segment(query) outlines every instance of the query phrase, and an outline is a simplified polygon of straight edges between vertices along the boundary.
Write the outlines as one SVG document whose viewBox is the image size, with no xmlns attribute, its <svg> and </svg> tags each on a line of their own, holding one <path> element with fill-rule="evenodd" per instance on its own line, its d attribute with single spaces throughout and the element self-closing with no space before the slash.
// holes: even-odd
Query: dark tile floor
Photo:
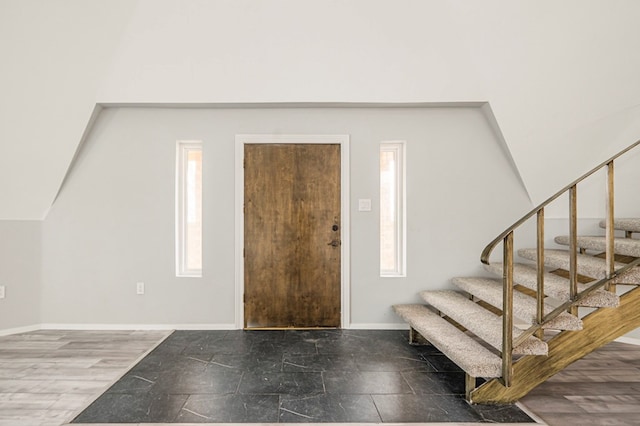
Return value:
<svg viewBox="0 0 640 426">
<path fill-rule="evenodd" d="M 341 422 L 482 422 L 499 423 L 534 422 L 516 406 L 471 406 L 464 399 L 464 373 L 432 346 L 411 347 L 407 342 L 408 332 L 399 331 L 315 330 L 305 331 L 176 331 L 77 417 L 73 423 L 127 423 L 150 422 L 212 423 Z"/>
</svg>

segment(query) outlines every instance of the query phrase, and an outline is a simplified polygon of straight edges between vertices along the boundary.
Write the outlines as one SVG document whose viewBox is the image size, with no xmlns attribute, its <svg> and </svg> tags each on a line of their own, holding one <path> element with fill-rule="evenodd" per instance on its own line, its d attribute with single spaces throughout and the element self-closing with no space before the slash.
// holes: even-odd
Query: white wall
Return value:
<svg viewBox="0 0 640 426">
<path fill-rule="evenodd" d="M 479 272 L 479 254 L 486 243 L 510 223 L 532 207 L 481 108 L 409 108 L 185 109 L 109 108 L 101 114 L 58 199 L 44 223 L 44 257 L 43 322 L 69 324 L 198 324 L 232 326 L 234 319 L 234 136 L 249 133 L 284 134 L 349 134 L 351 138 L 351 312 L 354 325 L 361 326 L 398 323 L 389 306 L 394 303 L 416 300 L 418 290 L 447 287 L 452 276 Z M 202 139 L 204 144 L 204 272 L 202 278 L 176 278 L 174 268 L 174 187 L 175 141 L 179 139 Z M 407 140 L 408 278 L 380 279 L 378 271 L 378 150 L 380 140 Z M 357 212 L 358 198 L 372 198 L 374 212 Z M 146 282 L 146 295 L 135 294 L 135 281 Z"/>
<path fill-rule="evenodd" d="M 2 65 L 0 69 L 0 176 L 0 219 L 42 219 L 51 205 L 94 110 L 96 90 L 110 61 L 135 2 L 124 0 L 94 1 L 74 0 L 49 1 L 34 0 L 0 0 L 0 50 Z"/>
<path fill-rule="evenodd" d="M 635 54 L 640 48 L 640 28 L 636 25 L 640 14 L 640 3 L 633 0 L 614 1 L 548 0 L 530 2 L 501 0 L 469 1 L 454 1 L 458 23 L 466 34 L 464 38 L 472 68 L 478 72 L 503 133 L 534 202 L 539 202 L 607 157 L 640 138 L 640 85 L 636 77 L 640 67 L 640 56 Z"/>
<path fill-rule="evenodd" d="M 320 102 L 435 102 L 488 101 L 533 203 L 541 201 L 607 157 L 640 138 L 640 56 L 634 53 L 640 50 L 640 2 L 633 0 L 573 0 L 565 1 L 455 0 L 449 1 L 403 0 L 390 3 L 383 0 L 302 2 L 283 0 L 257 6 L 251 2 L 237 2 L 231 7 L 213 1 L 186 8 L 181 2 L 145 0 L 140 1 L 97 97 L 100 102 L 270 102 L 277 101 Z"/>
<path fill-rule="evenodd" d="M 24 259 L 38 258 L 38 245 L 18 245 L 26 255 L 16 259 L 14 240 L 33 241 L 36 226 L 19 220 L 45 218 L 98 104 L 209 104 L 279 102 L 434 103 L 488 101 L 512 159 L 533 202 L 539 202 L 607 156 L 640 138 L 640 25 L 640 2 L 633 0 L 483 0 L 398 0 L 309 1 L 197 0 L 0 0 L 0 219 L 11 219 L 0 226 L 11 238 L 1 242 L 0 265 L 11 265 L 3 273 L 9 276 L 8 296 L 0 313 L 0 329 L 35 322 L 39 312 L 31 308 L 31 296 L 38 291 L 40 269 L 22 269 Z M 188 282 L 191 293 L 173 293 L 166 270 L 149 274 L 147 265 L 168 260 L 173 251 L 147 250 L 147 238 L 163 238 L 172 218 L 152 216 L 150 205 L 173 202 L 163 193 L 142 196 L 112 194 L 104 165 L 96 159 L 96 171 L 79 180 L 80 166 L 45 224 L 43 313 L 49 322 L 113 322 L 117 310 L 121 322 L 183 322 L 228 323 L 228 308 L 213 311 L 202 305 L 183 319 L 183 305 L 190 305 L 194 295 L 228 298 L 229 271 L 204 283 Z M 463 237 L 474 259 L 485 242 L 527 210 L 516 176 L 507 165 L 480 166 L 480 159 L 452 175 L 459 163 L 430 165 L 422 179 L 433 179 L 428 173 L 443 172 L 457 189 L 465 176 L 488 172 L 495 185 L 482 187 L 473 179 L 468 191 L 484 226 L 462 220 L 452 226 L 458 207 L 444 213 L 428 204 L 412 206 L 421 221 L 414 222 L 412 245 L 419 241 L 427 259 L 436 252 L 435 242 L 454 244 L 442 235 Z M 370 316 L 386 297 L 395 297 L 398 285 L 408 296 L 424 283 L 443 286 L 452 258 L 442 259 L 444 268 L 426 269 L 389 285 L 370 271 L 370 257 L 355 250 L 372 250 L 366 241 L 376 217 L 354 213 L 353 234 L 361 233 L 365 239 L 354 241 L 354 262 L 362 255 L 358 271 L 364 278 L 353 286 L 374 308 L 353 305 L 354 320 L 362 323 L 391 321 L 388 315 Z M 317 130 L 320 114 L 300 110 L 308 121 L 292 125 L 280 115 L 267 124 L 234 116 L 226 132 Z M 638 153 L 618 167 L 617 214 L 627 216 L 637 215 L 636 190 L 640 169 L 632 165 Z M 443 132 L 443 140 L 469 140 L 474 128 L 467 119 L 431 123 L 415 133 L 420 139 Z M 593 219 L 602 215 L 601 183 L 590 183 L 580 190 L 581 214 Z M 195 116 L 176 111 L 167 124 L 155 122 L 136 133 L 145 134 L 150 128 L 169 129 L 180 138 L 200 124 L 186 125 L 203 111 L 191 111 Z M 129 299 L 130 282 L 149 278 L 151 297 L 155 282 L 165 282 L 161 298 Z M 133 237 L 122 224 L 142 210 L 155 218 Z M 371 183 L 354 173 L 352 198 L 371 196 Z M 373 163 L 365 146 L 354 144 L 359 169 L 370 172 Z M 130 166 L 128 172 L 144 195 L 153 187 Z M 517 194 L 514 205 L 502 212 L 501 188 Z M 111 111 L 91 137 L 101 142 L 102 132 L 119 132 L 107 126 Z M 566 201 L 548 210 L 549 219 L 566 216 Z M 440 146 L 423 144 L 425 159 L 409 158 L 414 162 L 432 161 L 431 153 Z M 494 204 L 475 199 L 493 188 Z M 167 179 L 168 168 L 151 173 L 154 178 Z M 16 280 L 26 299 L 13 298 Z M 102 186 L 104 193 L 95 196 L 87 184 Z M 168 153 L 140 146 L 155 158 Z M 175 297 L 177 309 L 165 306 L 168 297 Z M 218 219 L 227 224 L 232 213 L 224 211 Z M 229 179 L 227 171 L 215 169 L 222 181 Z M 448 195 L 425 191 L 430 196 L 449 200 Z M 337 121 L 321 128 L 347 128 Z M 441 149 L 453 157 L 456 144 Z M 113 140 L 131 140 L 127 133 Z M 98 290 L 99 301 L 88 290 Z M 146 258 L 130 261 L 143 252 Z M 422 265 L 422 258 L 409 263 Z"/>
<path fill-rule="evenodd" d="M 6 299 L 0 299 L 0 332 L 15 329 L 32 326 L 40 323 L 41 265 L 41 231 L 42 223 L 38 221 L 0 221 L 0 285 L 4 285 L 6 289 Z"/>
<path fill-rule="evenodd" d="M 270 2 L 211 0 L 60 0 L 0 0 L 0 48 L 3 58 L 0 83 L 0 218 L 44 218 L 83 134 L 96 103 L 146 103 L 357 102 L 445 102 L 488 101 L 534 203 L 541 200 L 608 154 L 640 138 L 640 85 L 636 76 L 640 73 L 640 25 L 640 2 L 633 0 L 482 0 L 349 0 L 275 0 Z"/>
</svg>

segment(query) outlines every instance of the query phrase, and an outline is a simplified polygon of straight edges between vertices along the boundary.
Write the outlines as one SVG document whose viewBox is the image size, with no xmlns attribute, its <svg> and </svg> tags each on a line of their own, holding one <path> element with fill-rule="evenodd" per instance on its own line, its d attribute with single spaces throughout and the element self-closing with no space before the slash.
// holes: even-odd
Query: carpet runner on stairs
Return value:
<svg viewBox="0 0 640 426">
<path fill-rule="evenodd" d="M 484 301 L 501 310 L 503 305 L 503 287 L 502 280 L 488 278 L 466 277 L 458 277 L 451 280 L 459 288 L 479 299 Z M 524 321 L 529 324 L 535 324 L 537 308 L 535 298 L 518 291 L 514 291 L 513 311 L 514 316 Z M 563 313 L 548 323 L 542 328 L 558 330 L 578 330 L 582 329 L 582 321 L 576 317 L 567 313 Z M 545 305 L 544 314 L 549 314 L 552 310 L 551 306 Z"/>
<path fill-rule="evenodd" d="M 412 304 L 393 306 L 396 314 L 402 318 L 417 332 L 465 371 L 469 378 L 497 378 L 502 376 L 502 317 L 496 314 L 503 309 L 503 265 L 499 263 L 484 265 L 486 271 L 497 277 L 459 277 L 451 279 L 457 290 L 442 290 L 424 291 L 419 294 L 428 305 Z M 544 299 L 555 299 L 554 303 L 545 303 L 543 309 L 545 316 L 553 311 L 554 307 L 570 300 L 569 279 L 553 272 L 553 270 L 569 270 L 570 256 L 568 250 L 554 249 L 544 249 Z M 625 231 L 626 238 L 615 238 L 614 249 L 615 254 L 636 258 L 640 257 L 640 239 L 630 238 L 633 233 L 640 233 L 640 219 L 617 219 L 614 226 L 616 230 Z M 601 279 L 607 276 L 605 259 L 580 252 L 577 256 L 577 274 L 592 280 L 586 283 L 578 283 L 578 292 L 584 291 Z M 513 317 L 517 319 L 514 323 L 526 328 L 537 323 L 537 303 L 535 298 L 515 288 L 513 292 Z M 517 263 L 513 264 L 513 284 L 537 292 L 538 275 L 535 263 Z M 620 306 L 620 297 L 614 293 L 598 289 L 580 301 L 579 306 L 594 308 L 614 308 Z M 545 323 L 542 328 L 561 331 L 579 331 L 583 329 L 583 321 L 578 317 L 565 312 Z M 513 356 L 522 357 L 530 355 L 545 356 L 548 352 L 548 343 L 531 335 L 521 344 L 513 349 Z M 582 236 L 577 239 L 579 248 L 596 252 L 606 251 L 606 241 L 604 236 Z M 640 284 L 640 267 L 636 267 L 616 278 L 616 283 Z M 537 261 L 537 249 L 521 249 L 516 252 L 525 261 Z M 556 244 L 569 245 L 569 236 L 555 237 Z M 524 331 L 515 325 L 512 330 L 514 341 Z M 625 263 L 615 262 L 615 269 L 623 267 Z M 476 380 L 467 382 L 473 387 Z"/>
<path fill-rule="evenodd" d="M 395 312 L 413 328 L 463 370 L 472 377 L 482 377 L 489 378 L 501 376 L 501 359 L 473 338 L 465 334 L 450 323 L 425 306 L 417 304 L 394 305 Z"/>
<path fill-rule="evenodd" d="M 488 310 L 456 291 L 443 290 L 439 291 L 427 291 L 420 293 L 421 297 L 432 306 L 498 350 L 502 350 L 502 319 Z M 514 354 L 519 355 L 545 355 L 549 352 L 546 343 L 534 337 L 529 337 L 523 344 L 513 348 Z M 513 326 L 513 335 L 516 339 L 523 331 Z"/>
<path fill-rule="evenodd" d="M 614 252 L 621 255 L 636 257 L 640 257 L 640 240 L 625 238 L 614 238 Z M 601 252 L 606 251 L 606 238 L 603 236 L 579 236 L 577 239 L 577 244 L 579 248 Z M 557 244 L 568 246 L 569 244 L 569 236 L 559 236 L 554 239 Z"/>
<path fill-rule="evenodd" d="M 600 258 L 585 254 L 577 254 L 577 270 L 579 274 L 598 279 L 606 278 L 606 272 L 605 259 Z M 554 249 L 544 249 L 545 266 L 556 269 L 560 269 L 569 270 L 569 251 Z M 636 268 L 625 274 L 625 282 L 636 283 L 640 283 L 640 269 Z M 518 251 L 518 255 L 529 260 L 535 261 L 537 257 L 537 249 L 522 249 Z M 625 265 L 617 261 L 614 268 L 619 269 Z"/>
<path fill-rule="evenodd" d="M 635 233 L 640 233 L 640 218 L 618 218 L 614 220 L 614 229 L 617 230 Z M 600 228 L 605 228 L 606 224 L 605 220 L 601 220 L 599 224 Z"/>
<path fill-rule="evenodd" d="M 544 273 L 544 286 L 545 294 L 556 299 L 563 302 L 568 301 L 570 297 L 569 284 L 569 279 L 550 273 Z M 535 265 L 516 263 L 513 270 L 514 282 L 534 291 L 537 291 L 537 273 Z M 616 307 L 619 303 L 619 297 L 603 290 L 596 290 L 594 293 L 588 296 L 581 302 L 580 306 L 591 307 Z M 486 270 L 493 273 L 498 276 L 502 276 L 503 272 L 503 265 L 497 262 L 496 264 L 484 265 Z M 589 287 L 587 285 L 578 283 L 578 291 L 582 291 Z"/>
</svg>

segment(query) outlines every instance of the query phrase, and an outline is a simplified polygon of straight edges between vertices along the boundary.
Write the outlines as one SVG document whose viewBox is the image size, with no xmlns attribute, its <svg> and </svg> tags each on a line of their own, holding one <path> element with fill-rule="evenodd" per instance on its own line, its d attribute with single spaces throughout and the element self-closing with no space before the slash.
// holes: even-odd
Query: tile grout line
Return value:
<svg viewBox="0 0 640 426">
<path fill-rule="evenodd" d="M 400 374 L 404 381 L 409 387 L 414 395 L 418 395 L 417 394 L 415 390 L 411 385 L 407 379 L 406 378 L 403 371 L 400 371 Z"/>
<path fill-rule="evenodd" d="M 381 423 L 385 423 L 385 422 L 379 408 L 377 403 L 376 402 L 373 394 L 370 394 L 368 395 L 372 402 L 375 408 Z"/>
<path fill-rule="evenodd" d="M 384 400 L 384 398 L 381 402 L 382 404 L 381 408 L 376 403 L 374 396 L 370 393 L 366 393 L 369 403 L 373 403 L 373 406 L 369 408 L 369 415 L 378 419 L 378 421 L 382 421 L 382 417 L 381 410 L 384 412 L 385 410 L 385 405 L 388 401 Z M 326 368 L 335 368 L 335 365 L 340 364 L 344 364 L 339 362 L 338 363 L 334 363 L 322 364 L 326 365 L 319 370 L 315 369 L 321 367 L 314 367 L 314 370 L 320 372 L 319 377 L 322 383 L 323 395 L 326 397 L 330 396 L 327 392 L 326 382 L 325 378 L 327 372 Z M 416 389 L 420 390 L 421 389 L 415 388 L 416 384 L 415 383 L 413 387 L 408 379 L 410 373 L 412 371 L 407 371 L 400 369 L 392 371 L 397 371 L 403 379 L 403 381 L 399 383 L 405 382 L 407 386 L 406 388 L 410 389 L 410 393 L 414 396 L 421 396 L 416 393 Z M 285 373 L 284 369 L 285 365 L 286 353 L 282 353 L 280 356 L 280 360 L 279 364 L 272 364 L 270 360 L 268 365 L 269 371 L 273 371 L 274 367 L 279 370 L 280 373 Z M 282 394 L 278 396 L 277 407 L 278 423 L 281 423 L 281 418 L 280 418 L 283 413 L 283 397 L 286 397 L 286 395 Z M 239 391 L 242 385 L 246 380 L 246 374 L 243 370 L 239 378 L 234 392 L 232 393 L 235 395 L 241 395 Z M 318 342 L 313 342 L 314 347 L 316 352 L 309 354 L 309 357 L 325 357 L 333 358 L 333 355 L 320 354 L 318 348 Z M 389 361 L 398 362 L 403 359 L 410 359 L 408 358 L 404 358 L 401 356 L 396 356 L 392 354 L 391 355 L 387 354 L 386 358 L 389 358 Z M 372 353 L 368 351 L 362 353 L 358 352 L 358 356 L 362 355 L 368 359 L 372 354 L 381 359 L 384 355 L 376 355 L 377 353 L 378 352 Z M 301 413 L 305 413 L 309 414 L 306 408 L 299 409 L 296 404 L 295 406 L 290 407 L 293 411 Z M 353 360 L 359 359 L 354 352 L 349 352 L 344 355 L 348 355 L 348 359 Z M 309 358 L 308 360 L 303 362 L 302 364 L 309 365 L 309 368 L 313 368 L 311 366 L 317 364 L 308 364 L 311 362 L 315 363 L 314 358 Z M 359 371 L 362 366 L 357 365 L 353 364 L 355 365 L 348 367 L 355 372 Z M 343 346 L 339 345 L 335 347 L 331 347 L 329 348 L 337 354 L 339 353 L 338 348 Z M 258 343 L 253 341 L 247 343 L 251 343 L 246 347 L 252 348 Z M 182 404 L 182 407 L 177 411 L 180 413 L 184 407 L 188 399 L 187 397 Z M 355 346 L 352 350 L 361 350 L 360 344 Z M 370 374 L 374 375 L 377 373 L 381 373 L 377 370 L 371 370 Z M 347 397 L 349 393 L 355 394 L 358 392 L 356 391 L 343 394 Z M 333 373 L 338 377 L 340 376 L 337 371 Z M 324 416 L 322 418 L 331 418 L 334 416 Z M 301 353 L 300 356 L 305 357 L 306 355 L 305 353 Z M 426 360 L 425 358 L 426 365 L 432 365 Z M 421 359 L 425 359 L 422 355 L 417 357 Z M 255 363 L 250 363 L 247 365 L 255 366 Z M 211 360 L 215 359 L 215 355 L 213 355 Z M 179 413 L 174 420 L 178 418 Z M 375 411 L 376 415 L 372 416 Z M 230 363 L 230 365 L 234 365 L 234 363 Z M 388 370 L 383 370 L 384 373 Z M 326 425 L 331 424 L 329 423 L 325 423 Z M 384 350 L 386 354 L 386 349 L 384 349 Z M 292 411 L 290 410 L 284 410 L 287 411 Z M 308 343 L 313 343 L 309 341 Z M 263 369 L 261 370 L 267 371 Z M 144 423 L 145 425 L 148 423 Z"/>
</svg>

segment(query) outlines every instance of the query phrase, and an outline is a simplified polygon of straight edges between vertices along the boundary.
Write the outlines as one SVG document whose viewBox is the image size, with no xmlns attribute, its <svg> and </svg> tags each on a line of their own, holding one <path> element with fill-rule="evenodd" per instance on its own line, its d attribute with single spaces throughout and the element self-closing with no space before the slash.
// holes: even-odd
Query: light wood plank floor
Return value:
<svg viewBox="0 0 640 426">
<path fill-rule="evenodd" d="M 59 426 L 67 423 L 128 370 L 130 366 L 161 342 L 170 332 L 159 331 L 43 331 L 0 337 L 0 426 Z M 521 401 L 524 408 L 550 425 L 640 425 L 640 346 L 618 343 L 612 343 L 577 362 L 537 388 Z"/>
<path fill-rule="evenodd" d="M 69 421 L 120 377 L 129 367 L 166 337 L 170 333 L 166 331 L 51 331 L 43 330 L 24 334 L 0 337 L 0 426 L 58 426 Z"/>
</svg>

